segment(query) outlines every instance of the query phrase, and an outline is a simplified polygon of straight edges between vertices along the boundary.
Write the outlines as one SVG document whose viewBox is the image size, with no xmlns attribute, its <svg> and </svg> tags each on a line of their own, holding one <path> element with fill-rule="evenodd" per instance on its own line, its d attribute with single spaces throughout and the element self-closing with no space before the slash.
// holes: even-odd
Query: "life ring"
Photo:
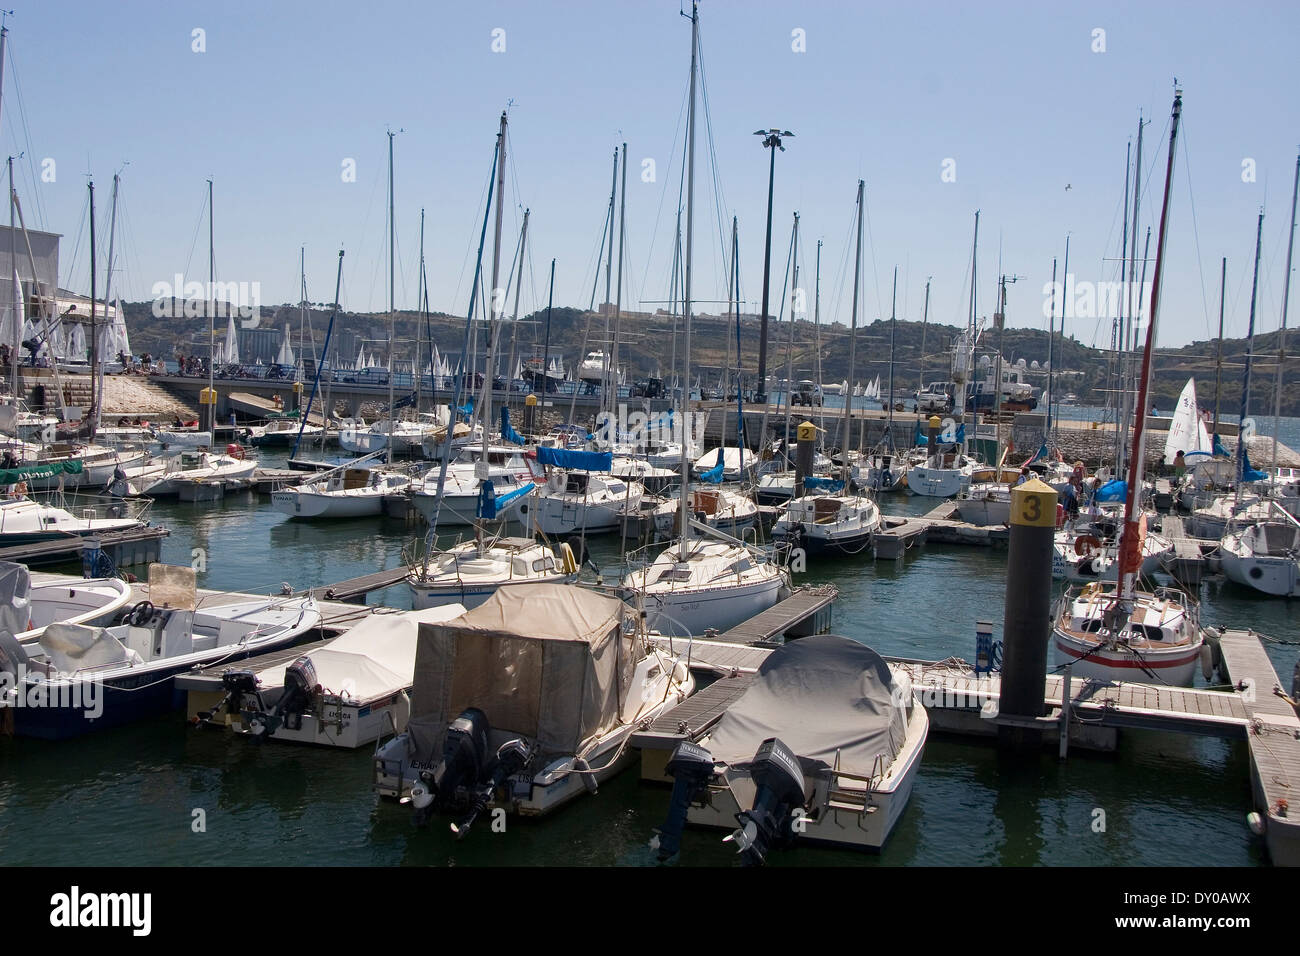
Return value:
<svg viewBox="0 0 1300 956">
<path fill-rule="evenodd" d="M 1074 547 L 1077 556 L 1086 557 L 1101 546 L 1101 540 L 1093 535 L 1081 535 L 1075 540 Z"/>
<path fill-rule="evenodd" d="M 242 445 L 233 443 L 227 445 L 226 450 L 227 455 L 241 461 L 245 459 L 245 451 Z"/>
</svg>

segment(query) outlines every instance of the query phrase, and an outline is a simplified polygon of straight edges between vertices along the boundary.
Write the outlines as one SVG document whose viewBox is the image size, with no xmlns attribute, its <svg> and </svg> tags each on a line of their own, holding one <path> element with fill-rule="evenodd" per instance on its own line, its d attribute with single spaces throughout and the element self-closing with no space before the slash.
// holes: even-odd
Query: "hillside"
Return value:
<svg viewBox="0 0 1300 956">
<path fill-rule="evenodd" d="M 895 388 L 912 391 L 919 381 L 946 379 L 949 371 L 948 348 L 960 329 L 931 323 L 924 331 L 924 355 L 921 322 L 897 322 Z M 661 313 L 625 318 L 620 356 L 635 378 L 668 371 L 683 347 L 682 324 Z M 156 318 L 148 301 L 124 306 L 134 351 L 172 359 L 177 351 L 207 355 L 207 328 L 201 318 Z M 1156 353 L 1152 404 L 1161 410 L 1171 408 L 1189 376 L 1196 376 L 1202 407 L 1213 408 L 1216 342 L 1206 341 Z M 844 326 L 823 326 L 819 332 L 810 321 L 795 324 L 791 357 L 792 377 L 838 381 L 849 378 L 849 334 Z M 1056 336 L 1054 365 L 1067 374 L 1058 379 L 1058 392 L 1075 392 L 1083 404 L 1105 404 L 1109 353 Z M 736 368 L 734 319 L 697 315 L 692 328 L 693 371 L 707 383 L 717 379 L 722 368 Z M 367 349 L 382 355 L 388 332 L 385 314 L 343 313 L 336 322 L 334 351 L 344 362 L 354 358 L 357 340 L 365 340 Z M 879 319 L 858 329 L 855 380 L 864 381 L 879 375 L 884 388 L 889 384 L 890 322 Z M 1278 332 L 1256 337 L 1250 408 L 1255 415 L 1272 412 Z M 588 314 L 578 308 L 554 308 L 549 343 L 568 365 L 579 360 Z M 1220 403 L 1223 414 L 1235 414 L 1239 407 L 1246 340 L 1224 339 Z M 1006 360 L 1046 363 L 1048 356 L 1048 334 L 1043 330 L 1007 328 L 1001 345 Z M 441 352 L 454 358 L 463 348 L 465 319 L 436 314 L 428 319 L 432 335 Z M 1291 334 L 1282 405 L 1284 415 L 1300 416 L 1300 333 Z M 517 348 L 521 357 L 541 353 L 545 328 L 545 311 L 520 319 Z M 773 378 L 785 378 L 790 324 L 770 326 L 768 369 Z M 399 312 L 394 326 L 397 360 L 406 362 L 413 355 L 418 313 Z M 748 315 L 741 320 L 741 369 L 751 377 L 757 365 L 759 322 Z M 283 328 L 287 322 L 298 337 L 299 309 L 295 304 L 263 309 L 262 327 Z M 587 351 L 603 347 L 605 316 L 591 313 Z M 330 313 L 317 307 L 309 312 L 318 345 L 322 341 Z M 998 332 L 985 333 L 981 344 L 991 349 L 997 342 Z M 509 354 L 510 328 L 504 332 L 503 351 Z M 218 343 L 225 335 L 224 319 L 217 330 Z M 821 373 L 816 372 L 820 338 Z"/>
</svg>

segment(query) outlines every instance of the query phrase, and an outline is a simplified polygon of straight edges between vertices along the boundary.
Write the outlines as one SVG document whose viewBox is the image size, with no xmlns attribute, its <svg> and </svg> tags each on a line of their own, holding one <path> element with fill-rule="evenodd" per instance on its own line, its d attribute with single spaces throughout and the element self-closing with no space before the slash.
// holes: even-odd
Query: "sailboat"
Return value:
<svg viewBox="0 0 1300 956">
<path fill-rule="evenodd" d="M 1179 452 L 1183 453 L 1185 460 L 1190 464 L 1193 457 L 1208 457 L 1213 455 L 1212 443 L 1198 406 L 1194 378 L 1189 378 L 1181 393 L 1167 433 L 1164 464 L 1172 467 Z"/>
<path fill-rule="evenodd" d="M 874 535 L 881 527 L 881 514 L 875 501 L 867 495 L 848 493 L 850 467 L 847 449 L 851 410 L 847 402 L 844 412 L 844 443 L 842 479 L 831 494 L 805 494 L 791 501 L 774 524 L 772 534 L 774 540 L 783 540 L 811 554 L 839 553 L 858 554 L 868 549 Z M 857 239 L 849 353 L 850 376 L 854 372 L 862 245 L 864 180 L 859 180 L 857 186 Z M 805 490 L 811 482 L 805 477 Z"/>
<path fill-rule="evenodd" d="M 1053 609 L 1052 638 L 1057 664 L 1071 666 L 1076 676 L 1105 680 L 1149 680 L 1176 686 L 1191 686 L 1205 646 L 1197 605 L 1184 593 L 1171 587 L 1142 592 L 1137 588 L 1144 520 L 1140 505 L 1145 456 L 1146 416 L 1162 279 L 1173 168 L 1181 108 L 1181 90 L 1174 97 L 1164 193 L 1158 238 L 1149 317 L 1133 430 L 1119 558 L 1118 581 L 1114 587 L 1092 582 L 1077 592 L 1068 588 Z"/>
<path fill-rule="evenodd" d="M 788 571 L 762 553 L 691 518 L 690 512 L 688 443 L 683 443 L 680 487 L 681 537 L 657 556 L 653 562 L 624 576 L 624 596 L 645 612 L 648 627 L 667 635 L 703 634 L 708 629 L 725 630 L 776 604 L 790 589 Z M 685 242 L 683 302 L 685 382 L 690 383 L 691 324 L 693 312 L 692 287 L 696 86 L 698 54 L 698 4 L 693 3 L 690 87 L 687 135 L 687 220 Z M 690 393 L 683 396 L 682 423 L 689 422 Z"/>
</svg>

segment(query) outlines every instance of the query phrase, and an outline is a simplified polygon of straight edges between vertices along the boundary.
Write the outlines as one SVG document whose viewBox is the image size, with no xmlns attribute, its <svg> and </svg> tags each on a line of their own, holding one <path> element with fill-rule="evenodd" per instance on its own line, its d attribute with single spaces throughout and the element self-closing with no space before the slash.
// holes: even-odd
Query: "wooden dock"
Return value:
<svg viewBox="0 0 1300 956">
<path fill-rule="evenodd" d="M 1220 637 L 1223 667 L 1234 684 L 1235 696 L 1242 701 L 1248 716 L 1248 742 L 1251 760 L 1251 775 L 1255 806 L 1263 822 L 1264 836 L 1271 858 L 1276 865 L 1300 866 L 1300 802 L 1295 817 L 1290 816 L 1289 799 L 1300 794 L 1300 722 L 1294 705 L 1283 693 L 1280 681 L 1258 635 L 1253 631 L 1227 630 Z"/>
<path fill-rule="evenodd" d="M 1008 525 L 994 525 L 982 526 L 960 520 L 955 502 L 949 499 L 941 502 L 923 516 L 907 519 L 922 524 L 927 528 L 926 542 L 985 547 L 1006 547 L 1009 537 Z"/>
<path fill-rule="evenodd" d="M 927 541 L 930 527 L 924 520 L 904 517 L 882 517 L 881 529 L 872 538 L 873 557 L 877 559 L 901 559 L 907 552 L 924 545 Z"/>
<path fill-rule="evenodd" d="M 709 636 L 717 641 L 730 644 L 753 644 L 776 643 L 787 637 L 793 638 L 827 631 L 830 625 L 831 608 L 839 589 L 832 585 L 798 587 L 788 598 L 721 634 Z"/>
<path fill-rule="evenodd" d="M 1182 584 L 1194 586 L 1200 583 L 1207 569 L 1214 569 L 1215 563 L 1211 556 L 1218 548 L 1218 541 L 1193 537 L 1188 533 L 1186 519 L 1176 515 L 1166 515 L 1161 519 L 1160 534 L 1170 541 L 1174 551 L 1162 562 L 1165 570 Z"/>
<path fill-rule="evenodd" d="M 405 581 L 409 569 L 403 566 L 353 578 L 327 586 L 310 589 L 313 595 L 326 600 L 359 604 L 364 602 L 365 596 L 372 591 L 383 589 Z"/>
<path fill-rule="evenodd" d="M 74 535 L 43 541 L 0 548 L 0 560 L 25 564 L 30 567 L 71 562 L 80 560 L 89 540 L 97 541 L 99 548 L 111 558 L 116 566 L 121 567 L 156 562 L 159 558 L 162 539 L 171 534 L 167 528 L 149 526 L 141 528 L 105 533 L 89 537 Z"/>
</svg>

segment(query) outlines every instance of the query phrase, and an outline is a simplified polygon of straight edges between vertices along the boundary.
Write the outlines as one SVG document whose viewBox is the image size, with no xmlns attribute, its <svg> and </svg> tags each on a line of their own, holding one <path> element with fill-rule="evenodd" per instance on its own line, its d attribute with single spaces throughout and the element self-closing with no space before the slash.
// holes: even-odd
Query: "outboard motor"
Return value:
<svg viewBox="0 0 1300 956">
<path fill-rule="evenodd" d="M 195 725 L 200 727 L 209 726 L 217 714 L 222 713 L 232 717 L 242 713 L 242 702 L 245 695 L 257 695 L 258 679 L 253 671 L 246 669 L 232 669 L 222 672 L 221 682 L 226 694 L 221 703 L 210 711 L 200 711 L 196 714 Z"/>
<path fill-rule="evenodd" d="M 477 785 L 486 763 L 490 725 L 486 716 L 480 709 L 471 707 L 462 712 L 447 728 L 441 762 L 435 770 L 422 772 L 418 783 L 413 786 L 411 796 L 412 804 L 416 807 L 416 824 L 423 824 L 432 812 L 471 805 L 467 793 Z"/>
<path fill-rule="evenodd" d="M 316 672 L 310 657 L 302 655 L 286 667 L 284 687 L 280 697 L 269 714 L 256 713 L 249 722 L 254 734 L 271 736 L 282 723 L 287 730 L 301 730 L 303 716 L 310 705 L 318 684 Z"/>
<path fill-rule="evenodd" d="M 777 738 L 769 738 L 761 744 L 748 768 L 757 788 L 753 807 L 736 815 L 741 827 L 723 841 L 735 841 L 746 865 L 762 865 L 770 849 L 788 845 L 795 839 L 794 821 L 796 812 L 804 811 L 807 796 L 805 779 L 797 756 Z"/>
<path fill-rule="evenodd" d="M 475 819 L 486 809 L 497 789 L 505 785 L 509 778 L 523 769 L 531 755 L 529 749 L 520 738 L 513 738 L 502 745 L 485 771 L 484 776 L 474 792 L 469 813 L 460 820 L 450 825 L 451 832 L 457 839 L 466 836 Z"/>
<path fill-rule="evenodd" d="M 682 741 L 673 752 L 666 766 L 666 773 L 674 779 L 668 817 L 658 831 L 658 859 L 662 862 L 676 855 L 680 848 L 680 844 L 690 805 L 700 802 L 707 792 L 707 786 L 714 773 L 715 761 L 709 751 L 689 741 Z"/>
</svg>

